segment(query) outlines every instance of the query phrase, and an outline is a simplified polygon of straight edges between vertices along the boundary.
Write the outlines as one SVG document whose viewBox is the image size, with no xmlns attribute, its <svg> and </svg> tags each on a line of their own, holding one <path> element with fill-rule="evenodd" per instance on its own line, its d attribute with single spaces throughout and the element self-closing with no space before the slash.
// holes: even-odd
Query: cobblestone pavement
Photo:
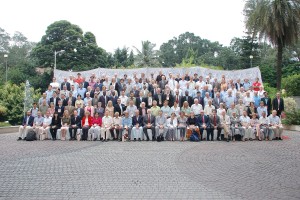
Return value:
<svg viewBox="0 0 300 200">
<path fill-rule="evenodd" d="M 34 199 L 38 200 L 45 199 L 173 199 L 286 199 L 300 199 L 300 134 L 296 132 L 289 132 L 284 133 L 290 138 L 282 141 L 224 142 L 203 142 L 197 143 L 183 142 L 109 142 L 105 143 L 88 141 L 84 142 L 70 141 L 36 141 L 32 142 L 16 141 L 17 134 L 0 134 L 0 199 Z"/>
</svg>

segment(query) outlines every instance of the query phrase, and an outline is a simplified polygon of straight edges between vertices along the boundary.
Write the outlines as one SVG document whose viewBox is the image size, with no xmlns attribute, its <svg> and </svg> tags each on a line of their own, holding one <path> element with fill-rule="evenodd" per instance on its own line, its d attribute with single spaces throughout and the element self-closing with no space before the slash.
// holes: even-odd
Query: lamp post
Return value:
<svg viewBox="0 0 300 200">
<path fill-rule="evenodd" d="M 249 56 L 250 60 L 250 65 L 252 69 L 252 65 L 253 55 L 251 55 Z"/>
<path fill-rule="evenodd" d="M 59 51 L 55 51 L 54 54 L 54 70 L 56 70 L 56 56 L 57 54 L 61 54 L 65 52 L 65 50 L 61 50 Z"/>
<path fill-rule="evenodd" d="M 6 72 L 5 77 L 6 77 L 5 81 L 7 84 L 7 76 L 8 70 L 7 65 L 8 55 L 6 54 L 4 54 L 4 57 L 6 65 Z"/>
</svg>

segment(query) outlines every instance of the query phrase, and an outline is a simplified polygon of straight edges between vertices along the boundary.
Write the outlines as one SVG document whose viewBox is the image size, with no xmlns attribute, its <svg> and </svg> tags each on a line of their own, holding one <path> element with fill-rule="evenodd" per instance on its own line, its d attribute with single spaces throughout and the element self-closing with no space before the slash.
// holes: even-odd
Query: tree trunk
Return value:
<svg viewBox="0 0 300 200">
<path fill-rule="evenodd" d="M 279 38 L 278 42 L 277 51 L 277 61 L 276 65 L 277 79 L 277 90 L 279 91 L 281 88 L 282 70 L 282 62 L 283 48 L 283 44 L 281 40 Z"/>
</svg>

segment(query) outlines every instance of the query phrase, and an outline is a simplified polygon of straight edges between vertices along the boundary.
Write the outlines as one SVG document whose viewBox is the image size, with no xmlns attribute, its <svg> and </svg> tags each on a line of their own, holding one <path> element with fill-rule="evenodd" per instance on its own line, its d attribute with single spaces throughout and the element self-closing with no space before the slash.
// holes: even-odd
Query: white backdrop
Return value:
<svg viewBox="0 0 300 200">
<path fill-rule="evenodd" d="M 116 72 L 121 79 L 126 73 L 130 79 L 133 73 L 137 73 L 137 77 L 140 77 L 140 73 L 145 73 L 146 77 L 151 77 L 151 73 L 153 73 L 155 78 L 159 73 L 160 69 L 167 77 L 170 72 L 175 75 L 179 74 L 181 75 L 187 73 L 191 75 L 195 73 L 204 77 L 211 73 L 213 78 L 216 77 L 220 80 L 222 75 L 226 75 L 226 80 L 233 79 L 234 81 L 240 78 L 242 83 L 245 78 L 247 78 L 252 82 L 254 82 L 257 76 L 261 82 L 261 73 L 259 68 L 257 67 L 241 70 L 234 70 L 230 71 L 222 70 L 217 70 L 209 69 L 201 67 L 193 67 L 189 68 L 148 68 L 126 69 L 117 69 L 99 68 L 87 71 L 81 71 L 82 76 L 88 80 L 91 74 L 95 72 L 96 78 L 101 77 L 104 75 L 112 77 Z M 78 72 L 72 71 L 73 72 L 58 70 L 56 69 L 54 72 L 54 76 L 56 77 L 58 82 L 62 81 L 64 77 L 68 77 L 72 75 L 76 77 Z"/>
</svg>

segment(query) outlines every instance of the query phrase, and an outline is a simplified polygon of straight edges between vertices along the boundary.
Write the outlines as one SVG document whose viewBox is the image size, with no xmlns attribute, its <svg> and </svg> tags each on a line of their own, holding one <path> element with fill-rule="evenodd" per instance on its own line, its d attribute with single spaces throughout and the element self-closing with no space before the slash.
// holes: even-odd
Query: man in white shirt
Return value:
<svg viewBox="0 0 300 200">
<path fill-rule="evenodd" d="M 209 104 L 205 106 L 204 111 L 205 115 L 211 115 L 213 110 L 215 110 L 215 106 L 212 105 L 212 100 L 209 100 L 208 103 Z"/>
<path fill-rule="evenodd" d="M 270 136 L 269 126 L 270 122 L 269 119 L 266 114 L 266 111 L 262 111 L 261 116 L 259 119 L 260 126 L 260 130 L 261 136 L 259 136 L 263 139 L 267 140 L 269 139 L 267 138 L 272 138 L 272 134 L 271 137 Z"/>
<path fill-rule="evenodd" d="M 230 123 L 231 125 L 230 118 L 227 114 L 226 116 L 226 111 L 224 111 L 226 110 L 222 111 L 220 118 L 220 120 L 222 127 L 224 131 L 224 139 L 228 142 L 229 142 L 229 138 L 230 132 L 229 133 L 230 127 Z"/>
<path fill-rule="evenodd" d="M 258 116 L 261 117 L 263 112 L 265 112 L 267 116 L 268 114 L 267 107 L 264 106 L 264 102 L 262 101 L 261 100 L 260 105 L 257 109 Z"/>
<path fill-rule="evenodd" d="M 109 117 L 109 111 L 107 110 L 105 111 L 105 115 L 102 119 L 101 135 L 101 139 L 103 142 L 108 140 L 109 139 L 110 129 L 112 128 L 113 124 L 113 119 L 110 115 Z"/>
<path fill-rule="evenodd" d="M 200 105 L 198 99 L 194 99 L 194 103 L 191 107 L 191 112 L 192 110 L 197 118 L 200 114 L 200 111 L 204 109 L 203 108 L 201 104 Z"/>
<path fill-rule="evenodd" d="M 241 126 L 242 124 L 242 129 L 240 129 L 241 133 L 243 137 L 243 141 L 247 141 L 250 138 L 252 138 L 252 132 L 250 124 L 250 119 L 248 115 L 247 116 L 247 111 L 244 110 L 242 116 L 240 116 Z"/>
<path fill-rule="evenodd" d="M 47 110 L 46 115 L 44 118 L 42 126 L 38 129 L 38 132 L 40 140 L 43 140 L 48 138 L 48 136 L 50 125 L 52 121 L 52 118 L 50 116 L 50 112 L 48 111 Z"/>
<path fill-rule="evenodd" d="M 124 91 L 122 91 L 121 93 L 121 97 L 120 95 L 119 97 L 121 101 L 121 104 L 126 105 L 127 105 L 128 97 L 126 96 Z"/>
<path fill-rule="evenodd" d="M 282 126 L 280 118 L 277 115 L 277 111 L 275 110 L 273 110 L 271 115 L 268 117 L 270 122 L 270 131 L 274 131 L 273 132 L 275 135 L 275 140 L 282 140 L 282 138 L 283 126 Z M 271 140 L 274 138 L 269 136 L 269 140 Z"/>
</svg>

